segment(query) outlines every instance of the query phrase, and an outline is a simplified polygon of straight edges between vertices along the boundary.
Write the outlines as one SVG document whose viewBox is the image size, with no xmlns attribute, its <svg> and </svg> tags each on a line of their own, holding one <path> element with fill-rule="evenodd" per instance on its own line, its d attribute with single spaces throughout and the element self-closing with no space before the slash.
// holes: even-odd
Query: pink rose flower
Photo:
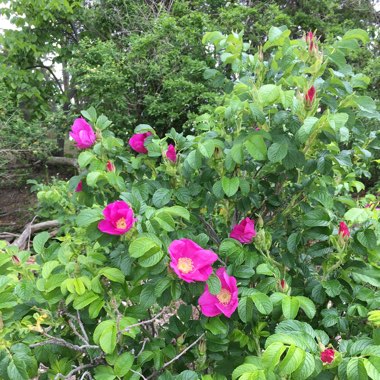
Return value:
<svg viewBox="0 0 380 380">
<path fill-rule="evenodd" d="M 71 128 L 71 132 L 69 134 L 72 139 L 76 142 L 76 146 L 80 149 L 84 149 L 89 148 L 94 144 L 96 140 L 96 136 L 94 131 L 90 125 L 86 121 L 84 118 L 77 118 L 74 122 Z"/>
<path fill-rule="evenodd" d="M 114 172 L 116 169 L 115 170 L 115 165 L 110 161 L 108 161 L 106 165 L 106 170 L 110 172 Z"/>
<path fill-rule="evenodd" d="M 80 192 L 82 191 L 83 183 L 81 179 L 76 187 L 75 192 Z"/>
<path fill-rule="evenodd" d="M 311 106 L 314 101 L 316 93 L 316 90 L 314 86 L 312 86 L 307 92 L 305 96 L 306 105 L 309 107 L 311 107 Z"/>
<path fill-rule="evenodd" d="M 348 227 L 345 222 L 341 221 L 339 226 L 339 230 L 338 234 L 342 236 L 343 237 L 349 237 L 350 235 L 350 231 Z"/>
<path fill-rule="evenodd" d="M 221 280 L 221 291 L 217 295 L 213 295 L 209 292 L 207 284 L 206 285 L 204 293 L 200 297 L 198 302 L 201 308 L 203 314 L 208 317 L 213 317 L 218 315 L 223 314 L 227 317 L 230 318 L 238 306 L 238 289 L 236 283 L 236 278 L 228 275 L 225 268 L 219 268 L 216 272 L 217 277 Z"/>
<path fill-rule="evenodd" d="M 177 157 L 175 147 L 171 144 L 170 144 L 166 152 L 166 156 L 170 161 L 175 162 L 176 162 Z"/>
<path fill-rule="evenodd" d="M 322 362 L 326 364 L 331 364 L 334 359 L 335 354 L 335 350 L 333 349 L 326 349 L 320 353 L 320 357 Z"/>
<path fill-rule="evenodd" d="M 170 266 L 178 276 L 180 278 L 186 282 L 190 283 L 196 281 L 206 281 L 212 273 L 212 269 L 211 265 L 217 260 L 218 256 L 210 250 L 205 250 L 190 239 L 183 238 L 178 240 L 173 241 L 168 248 L 169 254 L 171 259 Z"/>
<path fill-rule="evenodd" d="M 248 244 L 252 242 L 252 240 L 256 235 L 254 221 L 250 219 L 248 217 L 244 219 L 238 224 L 237 225 L 236 224 L 230 234 L 230 237 L 235 239 L 244 244 Z"/>
<path fill-rule="evenodd" d="M 123 201 L 116 201 L 107 205 L 103 212 L 105 219 L 99 222 L 98 226 L 99 230 L 105 233 L 113 235 L 121 235 L 125 233 L 131 229 L 134 224 L 136 220 L 134 217 L 133 211 L 127 203 Z"/>
<path fill-rule="evenodd" d="M 145 132 L 147 133 L 142 133 L 136 134 L 131 137 L 129 141 L 129 145 L 130 145 L 132 149 L 139 153 L 144 153 L 144 154 L 148 153 L 148 152 L 144 145 L 146 138 L 153 134 L 150 132 Z"/>
</svg>

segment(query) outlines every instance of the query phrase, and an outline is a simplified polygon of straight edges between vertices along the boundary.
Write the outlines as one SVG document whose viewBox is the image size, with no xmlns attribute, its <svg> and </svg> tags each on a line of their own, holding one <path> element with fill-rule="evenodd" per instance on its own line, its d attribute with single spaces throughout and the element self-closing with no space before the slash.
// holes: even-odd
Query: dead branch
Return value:
<svg viewBox="0 0 380 380">
<path fill-rule="evenodd" d="M 24 230 L 21 234 L 12 244 L 13 245 L 17 247 L 21 250 L 25 249 L 26 246 L 30 236 L 31 235 L 36 232 L 39 231 L 57 227 L 59 226 L 59 222 L 56 220 L 53 220 L 44 222 L 34 224 L 31 222 L 26 225 Z"/>
<path fill-rule="evenodd" d="M 73 158 L 63 157 L 57 157 L 53 156 L 47 158 L 46 163 L 48 165 L 67 166 L 73 166 L 76 168 L 78 168 L 78 164 L 77 159 Z"/>
</svg>

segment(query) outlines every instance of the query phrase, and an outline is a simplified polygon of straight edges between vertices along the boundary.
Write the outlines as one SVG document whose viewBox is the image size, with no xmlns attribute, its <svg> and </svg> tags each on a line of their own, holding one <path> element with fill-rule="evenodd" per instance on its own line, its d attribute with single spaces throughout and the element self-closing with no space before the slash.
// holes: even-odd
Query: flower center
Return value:
<svg viewBox="0 0 380 380">
<path fill-rule="evenodd" d="M 117 220 L 116 225 L 117 228 L 120 229 L 125 229 L 126 227 L 126 222 L 125 218 L 121 217 L 123 218 L 119 218 L 121 219 Z"/>
<path fill-rule="evenodd" d="M 194 267 L 193 262 L 190 258 L 183 257 L 178 259 L 178 262 L 177 266 L 180 271 L 185 274 L 189 273 L 189 272 L 193 271 Z"/>
<path fill-rule="evenodd" d="M 229 290 L 222 288 L 218 295 L 217 294 L 217 298 L 221 304 L 226 305 L 230 303 L 231 299 L 231 293 Z"/>
</svg>

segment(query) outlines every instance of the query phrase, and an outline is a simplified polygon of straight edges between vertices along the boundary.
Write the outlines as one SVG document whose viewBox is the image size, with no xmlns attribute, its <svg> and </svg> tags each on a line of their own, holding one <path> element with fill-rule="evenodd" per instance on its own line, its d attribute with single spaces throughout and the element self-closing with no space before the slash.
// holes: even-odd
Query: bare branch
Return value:
<svg viewBox="0 0 380 380">
<path fill-rule="evenodd" d="M 148 378 L 145 377 L 145 376 L 138 372 L 134 370 L 130 369 L 131 372 L 140 376 L 143 380 L 147 380 Z"/>
<path fill-rule="evenodd" d="M 54 380 L 64 379 L 68 379 L 67 380 L 72 378 L 72 376 L 81 371 L 85 369 L 89 369 L 97 366 L 100 364 L 97 362 L 93 362 L 95 363 L 83 364 L 75 368 L 71 371 L 65 376 L 60 373 L 55 376 Z"/>
<path fill-rule="evenodd" d="M 77 351 L 84 353 L 88 349 L 99 349 L 99 346 L 95 345 L 86 344 L 81 346 L 76 345 L 66 341 L 62 338 L 54 337 L 48 334 L 44 331 L 42 331 L 41 334 L 49 339 L 44 341 L 29 345 L 32 348 L 49 344 L 53 344 L 61 346 Z"/>
<path fill-rule="evenodd" d="M 153 322 L 158 318 L 164 313 L 167 311 L 167 308 L 165 307 L 157 314 L 152 318 L 148 320 L 133 324 L 120 331 L 119 333 L 127 332 L 131 330 L 132 328 L 144 325 L 149 324 Z"/>
<path fill-rule="evenodd" d="M 45 230 L 50 228 L 54 228 L 59 226 L 59 222 L 56 220 L 50 220 L 52 221 L 48 221 L 39 223 L 33 225 L 32 222 L 27 224 L 25 227 L 25 229 L 22 233 L 12 244 L 12 245 L 17 246 L 20 250 L 24 249 L 28 240 L 29 236 L 33 233 L 41 230 Z"/>
<path fill-rule="evenodd" d="M 77 320 L 79 325 L 84 338 L 85 338 L 86 342 L 89 343 L 89 339 L 87 335 L 86 331 L 80 317 L 80 313 L 77 309 Z"/>
<path fill-rule="evenodd" d="M 146 343 L 150 340 L 147 338 L 146 337 L 143 341 L 142 347 L 139 352 L 136 356 L 137 359 L 140 355 L 141 355 L 144 350 Z"/>
<path fill-rule="evenodd" d="M 148 380 L 154 377 L 159 373 L 163 371 L 163 370 L 174 362 L 176 361 L 182 356 L 189 350 L 194 346 L 204 337 L 205 333 L 204 333 L 200 336 L 192 343 L 181 352 L 175 357 L 163 365 L 160 370 L 157 371 L 153 373 L 148 377 L 145 379 Z"/>
</svg>

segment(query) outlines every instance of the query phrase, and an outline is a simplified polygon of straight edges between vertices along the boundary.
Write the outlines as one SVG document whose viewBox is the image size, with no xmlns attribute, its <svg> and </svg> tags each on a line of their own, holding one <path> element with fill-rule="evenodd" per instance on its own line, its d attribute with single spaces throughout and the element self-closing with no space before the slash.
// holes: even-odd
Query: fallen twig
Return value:
<svg viewBox="0 0 380 380">
<path fill-rule="evenodd" d="M 23 232 L 19 236 L 12 244 L 12 245 L 16 246 L 21 250 L 25 249 L 28 240 L 30 235 L 38 231 L 50 229 L 48 228 L 54 228 L 59 226 L 59 222 L 56 220 L 50 220 L 52 221 L 48 221 L 35 224 L 32 224 L 32 222 L 28 223 L 25 228 Z"/>
</svg>

